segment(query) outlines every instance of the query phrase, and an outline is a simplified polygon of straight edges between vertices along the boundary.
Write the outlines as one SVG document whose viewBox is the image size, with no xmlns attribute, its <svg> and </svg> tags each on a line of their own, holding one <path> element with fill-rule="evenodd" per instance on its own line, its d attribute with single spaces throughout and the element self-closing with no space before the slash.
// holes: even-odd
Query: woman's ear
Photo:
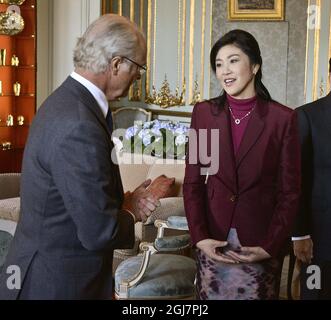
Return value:
<svg viewBox="0 0 331 320">
<path fill-rule="evenodd" d="M 260 66 L 261 65 L 257 64 L 253 66 L 253 71 L 254 75 L 256 75 L 260 68 Z"/>
</svg>

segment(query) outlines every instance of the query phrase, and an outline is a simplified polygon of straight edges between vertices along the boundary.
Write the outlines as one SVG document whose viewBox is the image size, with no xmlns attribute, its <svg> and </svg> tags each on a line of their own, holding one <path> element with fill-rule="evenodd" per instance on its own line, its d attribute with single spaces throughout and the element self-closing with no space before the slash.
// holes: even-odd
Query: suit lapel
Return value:
<svg viewBox="0 0 331 320">
<path fill-rule="evenodd" d="M 111 138 L 111 133 L 108 126 L 105 118 L 97 102 L 91 93 L 81 84 L 73 78 L 69 76 L 63 84 L 66 88 L 70 90 L 81 102 L 85 106 L 94 114 L 97 120 L 109 136 L 109 139 L 108 139 L 111 151 L 114 150 L 114 145 Z M 121 179 L 118 165 L 113 163 L 115 169 L 114 173 L 116 176 L 118 185 L 120 192 L 120 197 L 123 198 L 123 188 Z"/>
<path fill-rule="evenodd" d="M 221 110 L 221 111 L 218 117 L 214 117 L 216 124 L 216 128 L 220 128 L 220 139 L 219 143 L 220 143 L 219 147 L 220 153 L 220 163 L 219 168 L 218 175 L 231 191 L 235 192 L 236 188 L 236 176 L 234 164 L 235 163 L 232 138 L 231 127 L 229 113 L 227 106 Z"/>
<path fill-rule="evenodd" d="M 111 137 L 111 133 L 110 132 L 104 116 L 97 102 L 91 93 L 81 84 L 77 81 L 71 77 L 68 77 L 64 83 L 64 86 L 68 89 L 74 93 L 81 102 L 83 104 L 95 115 L 98 121 L 108 134 L 110 138 Z"/>
<path fill-rule="evenodd" d="M 251 117 L 248 123 L 247 127 L 236 155 L 236 168 L 237 170 L 245 157 L 253 146 L 257 141 L 262 133 L 265 125 L 264 119 L 263 118 L 267 110 L 267 107 L 261 100 L 257 99 L 257 103 L 256 108 L 252 113 Z"/>
</svg>

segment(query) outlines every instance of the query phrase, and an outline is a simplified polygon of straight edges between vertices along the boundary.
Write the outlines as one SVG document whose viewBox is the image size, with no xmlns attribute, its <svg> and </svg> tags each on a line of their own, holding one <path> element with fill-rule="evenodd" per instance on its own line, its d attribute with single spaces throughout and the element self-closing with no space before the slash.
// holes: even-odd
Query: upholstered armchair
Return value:
<svg viewBox="0 0 331 320">
<path fill-rule="evenodd" d="M 154 224 L 157 228 L 157 236 L 153 243 L 144 242 L 140 244 L 141 254 L 127 259 L 120 264 L 115 273 L 115 295 L 116 299 L 192 299 L 195 297 L 195 288 L 194 284 L 196 272 L 196 262 L 191 258 L 183 255 L 170 253 L 169 252 L 181 251 L 190 246 L 190 241 L 187 222 L 185 217 L 172 216 L 165 220 L 156 220 Z M 186 231 L 185 234 L 174 236 L 164 236 L 164 229 L 169 229 Z"/>
<path fill-rule="evenodd" d="M 154 225 L 156 220 L 166 220 L 172 215 L 176 216 L 180 216 L 184 217 L 185 213 L 183 199 L 182 197 L 172 197 L 160 199 L 161 206 L 157 208 L 147 220 L 145 223 L 139 222 L 135 223 L 135 246 L 131 249 L 119 249 L 114 251 L 113 266 L 113 274 L 120 263 L 129 258 L 138 255 L 140 251 L 140 244 L 143 242 L 153 242 L 157 234 L 157 230 Z M 172 229 L 167 231 L 167 235 L 176 235 L 183 234 L 185 231 Z"/>
<path fill-rule="evenodd" d="M 0 230 L 5 230 L 13 234 L 16 228 L 16 224 L 19 218 L 20 206 L 20 197 L 19 199 L 20 191 L 20 173 L 4 173 L 0 175 Z"/>
<path fill-rule="evenodd" d="M 113 128 L 116 129 L 126 129 L 132 126 L 133 126 L 135 121 L 138 121 L 142 123 L 149 121 L 151 121 L 152 115 L 152 113 L 141 108 L 133 107 L 120 107 L 112 112 L 113 122 Z"/>
<path fill-rule="evenodd" d="M 5 173 L 0 175 L 0 268 L 4 264 L 7 253 L 12 239 L 15 232 L 20 208 L 19 190 L 20 188 L 20 173 Z"/>
</svg>

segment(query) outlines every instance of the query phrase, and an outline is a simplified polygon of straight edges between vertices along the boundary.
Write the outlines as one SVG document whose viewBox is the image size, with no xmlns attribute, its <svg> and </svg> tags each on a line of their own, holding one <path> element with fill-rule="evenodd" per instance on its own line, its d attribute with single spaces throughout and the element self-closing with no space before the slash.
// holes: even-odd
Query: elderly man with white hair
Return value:
<svg viewBox="0 0 331 320">
<path fill-rule="evenodd" d="M 101 17 L 92 24 L 78 41 L 74 53 L 75 70 L 56 91 L 52 93 L 39 109 L 31 127 L 24 155 L 21 184 L 21 215 L 13 241 L 0 277 L 0 299 L 107 299 L 112 297 L 112 258 L 114 249 L 132 247 L 134 242 L 134 221 L 144 221 L 159 204 L 158 200 L 150 194 L 147 188 L 151 181 L 145 181 L 134 191 L 124 195 L 118 165 L 112 161 L 111 118 L 108 102 L 127 95 L 130 86 L 145 71 L 146 53 L 146 39 L 135 24 L 123 17 L 109 14 Z M 18 271 L 17 278 L 15 273 L 8 274 L 8 270 Z"/>
</svg>

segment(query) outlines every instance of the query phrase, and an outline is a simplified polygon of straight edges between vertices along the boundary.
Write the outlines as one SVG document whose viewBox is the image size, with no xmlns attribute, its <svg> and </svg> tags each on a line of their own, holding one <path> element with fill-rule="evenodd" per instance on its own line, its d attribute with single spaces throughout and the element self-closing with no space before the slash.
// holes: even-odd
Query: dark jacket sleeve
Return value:
<svg viewBox="0 0 331 320">
<path fill-rule="evenodd" d="M 57 146 L 53 151 L 53 156 L 51 162 L 51 168 L 54 181 L 63 199 L 66 210 L 76 226 L 78 238 L 87 250 L 104 250 L 116 248 L 125 248 L 133 246 L 133 219 L 130 214 L 120 211 L 121 204 L 119 199 L 117 175 L 113 171 L 117 169 L 111 162 L 111 152 L 108 138 L 96 123 L 89 121 L 79 121 L 72 124 L 71 130 L 66 130 L 59 139 Z"/>
<path fill-rule="evenodd" d="M 300 142 L 299 137 L 297 116 L 295 112 L 293 112 L 286 125 L 282 141 L 278 178 L 277 205 L 268 229 L 268 234 L 266 238 L 262 243 L 261 247 L 271 255 L 274 257 L 279 255 L 291 232 L 298 211 L 300 192 L 301 179 L 300 170 Z"/>
<path fill-rule="evenodd" d="M 299 126 L 301 149 L 301 173 L 302 181 L 300 202 L 299 211 L 294 225 L 293 234 L 291 234 L 295 237 L 305 236 L 311 234 L 311 218 L 312 206 L 311 206 L 313 178 L 313 152 L 311 130 L 308 118 L 306 112 L 301 107 L 296 113 L 298 113 Z"/>
</svg>

